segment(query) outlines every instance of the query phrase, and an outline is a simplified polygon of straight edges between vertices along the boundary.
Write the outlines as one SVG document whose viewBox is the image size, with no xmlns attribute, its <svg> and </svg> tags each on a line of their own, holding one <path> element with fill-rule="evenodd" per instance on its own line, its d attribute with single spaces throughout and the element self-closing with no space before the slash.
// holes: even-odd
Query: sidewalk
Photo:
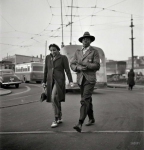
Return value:
<svg viewBox="0 0 144 150">
<path fill-rule="evenodd" d="M 11 93 L 11 91 L 9 90 L 5 90 L 7 89 L 0 88 L 0 96 L 6 95 Z"/>
<path fill-rule="evenodd" d="M 128 85 L 126 84 L 121 84 L 113 83 L 109 83 L 108 82 L 107 87 L 112 88 L 128 88 Z M 144 86 L 142 85 L 135 85 L 134 88 L 139 89 L 144 89 Z"/>
</svg>

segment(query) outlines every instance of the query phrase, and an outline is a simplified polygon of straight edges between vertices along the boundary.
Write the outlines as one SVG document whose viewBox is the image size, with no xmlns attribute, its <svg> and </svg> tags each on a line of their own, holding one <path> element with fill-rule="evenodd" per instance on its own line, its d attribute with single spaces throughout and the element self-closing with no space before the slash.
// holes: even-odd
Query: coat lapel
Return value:
<svg viewBox="0 0 144 150">
<path fill-rule="evenodd" d="M 82 59 L 83 57 L 83 55 L 82 50 L 79 50 L 79 55 Z"/>
<path fill-rule="evenodd" d="M 59 59 L 60 57 L 61 59 L 61 55 L 59 53 L 54 59 L 50 53 L 50 64 L 49 64 L 53 69 L 54 67 L 54 65 L 55 61 Z"/>
<path fill-rule="evenodd" d="M 61 55 L 60 54 L 58 55 L 57 55 L 53 61 L 54 63 L 57 59 L 61 58 Z"/>
<path fill-rule="evenodd" d="M 87 50 L 85 54 L 83 56 L 82 60 L 86 58 L 91 52 L 91 48 L 90 46 L 89 50 Z"/>
<path fill-rule="evenodd" d="M 49 56 L 49 63 L 48 64 L 50 68 L 52 67 L 53 69 L 53 58 L 51 54 Z"/>
</svg>

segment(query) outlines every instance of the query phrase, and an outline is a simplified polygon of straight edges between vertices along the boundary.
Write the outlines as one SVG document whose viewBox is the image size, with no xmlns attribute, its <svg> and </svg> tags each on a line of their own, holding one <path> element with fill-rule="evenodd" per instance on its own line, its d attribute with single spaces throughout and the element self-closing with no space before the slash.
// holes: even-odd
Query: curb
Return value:
<svg viewBox="0 0 144 150">
<path fill-rule="evenodd" d="M 112 88 L 128 88 L 125 86 L 117 86 L 111 85 L 107 85 L 107 87 Z"/>
<path fill-rule="evenodd" d="M 120 85 L 122 86 L 116 85 L 107 85 L 107 87 L 112 88 L 128 88 L 128 86 L 126 86 Z M 144 87 L 138 87 L 134 86 L 135 89 L 144 89 Z"/>
<path fill-rule="evenodd" d="M 0 88 L 0 96 L 7 95 L 11 93 L 12 93 L 12 91 L 3 89 Z"/>
</svg>

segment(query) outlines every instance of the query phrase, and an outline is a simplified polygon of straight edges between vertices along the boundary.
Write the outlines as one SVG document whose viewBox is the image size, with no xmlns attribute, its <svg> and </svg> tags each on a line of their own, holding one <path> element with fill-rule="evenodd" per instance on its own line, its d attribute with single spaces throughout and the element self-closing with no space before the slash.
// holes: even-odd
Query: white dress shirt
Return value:
<svg viewBox="0 0 144 150">
<path fill-rule="evenodd" d="M 82 47 L 84 48 L 82 48 L 83 56 L 89 48 L 90 46 L 86 48 Z"/>
</svg>

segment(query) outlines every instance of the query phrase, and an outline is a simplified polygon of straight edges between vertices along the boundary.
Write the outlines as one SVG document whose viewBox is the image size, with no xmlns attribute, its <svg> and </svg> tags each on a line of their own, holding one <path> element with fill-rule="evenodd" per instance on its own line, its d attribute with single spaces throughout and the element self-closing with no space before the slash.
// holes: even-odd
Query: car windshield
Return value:
<svg viewBox="0 0 144 150">
<path fill-rule="evenodd" d="M 7 71 L 0 71 L 0 75 L 5 75 L 14 74 L 14 72 L 9 70 Z"/>
</svg>

